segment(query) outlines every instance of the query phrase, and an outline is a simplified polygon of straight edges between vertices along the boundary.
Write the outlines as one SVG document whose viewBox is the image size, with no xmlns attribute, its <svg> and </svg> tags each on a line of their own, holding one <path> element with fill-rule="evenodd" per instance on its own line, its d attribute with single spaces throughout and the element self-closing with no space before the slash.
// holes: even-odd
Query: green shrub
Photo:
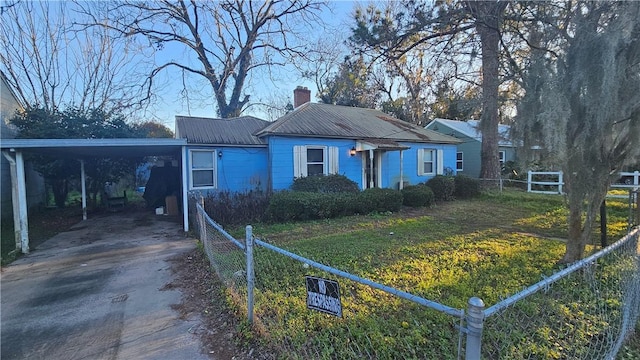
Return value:
<svg viewBox="0 0 640 360">
<path fill-rule="evenodd" d="M 329 193 L 345 193 L 343 192 L 355 193 L 359 192 L 358 184 L 343 175 L 332 174 L 327 176 L 321 175 L 303 177 L 295 179 L 291 187 L 291 190 L 298 191 L 312 192 Z"/>
<path fill-rule="evenodd" d="M 450 201 L 454 199 L 455 185 L 454 178 L 451 176 L 436 175 L 436 176 L 427 181 L 426 184 L 433 191 L 434 195 L 434 199 L 437 201 Z"/>
<path fill-rule="evenodd" d="M 456 175 L 454 178 L 455 191 L 454 193 L 456 198 L 462 199 L 471 198 L 480 195 L 480 184 L 479 180 L 463 175 Z"/>
<path fill-rule="evenodd" d="M 401 207 L 403 200 L 402 192 L 391 189 L 371 188 L 358 193 L 356 211 L 362 214 L 368 214 L 374 212 L 398 211 Z"/>
<path fill-rule="evenodd" d="M 418 185 L 411 185 L 404 188 L 401 191 L 403 198 L 403 205 L 413 207 L 427 207 L 432 205 L 434 201 L 434 194 L 432 190 L 427 186 L 423 184 Z"/>
<path fill-rule="evenodd" d="M 354 208 L 353 204 L 355 195 L 349 194 L 325 193 L 320 193 L 296 191 L 282 191 L 273 194 L 269 203 L 266 214 L 267 219 L 274 222 L 333 218 L 354 213 Z"/>
<path fill-rule="evenodd" d="M 204 197 L 205 210 L 213 220 L 224 226 L 246 224 L 262 221 L 266 210 L 269 203 L 269 199 L 266 193 L 260 190 L 253 190 L 246 192 L 235 192 L 223 191 L 209 194 Z"/>
</svg>

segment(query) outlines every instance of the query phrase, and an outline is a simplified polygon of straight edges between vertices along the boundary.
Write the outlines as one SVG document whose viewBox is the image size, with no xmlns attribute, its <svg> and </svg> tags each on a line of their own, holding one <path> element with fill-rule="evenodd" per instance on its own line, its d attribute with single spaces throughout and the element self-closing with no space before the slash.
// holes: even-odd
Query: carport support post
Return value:
<svg viewBox="0 0 640 360">
<path fill-rule="evenodd" d="M 181 179 L 182 187 L 182 201 L 183 223 L 183 229 L 186 234 L 189 230 L 189 207 L 188 198 L 187 167 L 187 150 L 185 146 L 182 146 L 181 153 L 181 173 L 182 181 Z"/>
<path fill-rule="evenodd" d="M 253 249 L 254 241 L 252 233 L 252 226 L 248 225 L 246 228 L 246 259 L 247 263 L 246 265 L 247 287 L 247 311 L 248 321 L 249 325 L 253 324 L 254 314 L 254 287 L 255 279 L 253 259 Z"/>
<path fill-rule="evenodd" d="M 28 220 L 27 204 L 26 193 L 26 186 L 24 164 L 24 159 L 21 151 L 16 151 L 16 169 L 19 204 L 20 237 L 21 247 L 22 253 L 29 254 Z"/>
<path fill-rule="evenodd" d="M 87 220 L 87 213 L 86 194 L 86 179 L 85 168 L 85 164 L 84 160 L 80 160 L 81 170 L 81 184 L 82 200 L 83 220 Z"/>
<path fill-rule="evenodd" d="M 465 360 L 481 360 L 481 341 L 484 322 L 484 311 L 485 305 L 483 300 L 477 297 L 473 297 L 468 300 L 468 306 L 466 316 L 466 339 Z"/>
<path fill-rule="evenodd" d="M 374 186 L 374 150 L 370 149 L 369 151 L 370 167 L 370 177 L 369 188 L 373 188 Z"/>
<path fill-rule="evenodd" d="M 3 154 L 9 163 L 10 165 L 10 172 L 12 188 L 12 204 L 14 227 L 14 231 L 15 249 L 16 251 L 21 249 L 21 236 L 19 214 L 19 197 L 17 183 L 17 176 L 16 163 L 15 158 L 11 156 L 9 152 L 3 150 Z"/>
</svg>

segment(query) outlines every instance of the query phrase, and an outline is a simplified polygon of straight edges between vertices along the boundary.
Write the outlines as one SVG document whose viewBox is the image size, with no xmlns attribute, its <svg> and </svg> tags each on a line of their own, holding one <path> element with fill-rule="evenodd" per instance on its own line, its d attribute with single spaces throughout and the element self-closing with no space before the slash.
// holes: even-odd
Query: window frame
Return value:
<svg viewBox="0 0 640 360">
<path fill-rule="evenodd" d="M 464 152 L 460 151 L 461 152 L 456 152 L 456 171 L 464 171 Z M 458 159 L 458 155 L 460 155 L 460 159 Z"/>
<path fill-rule="evenodd" d="M 435 175 L 437 171 L 437 150 L 433 148 L 423 148 L 419 149 L 420 153 L 419 160 L 419 176 L 428 176 Z M 431 172 L 425 172 L 425 163 L 431 162 Z M 431 161 L 425 161 L 425 156 L 428 151 L 431 155 Z"/>
<path fill-rule="evenodd" d="M 217 150 L 197 149 L 189 149 L 189 173 L 190 177 L 189 182 L 189 190 L 196 190 L 217 189 Z M 212 167 L 195 167 L 194 160 L 194 153 L 210 153 L 212 158 Z M 198 171 L 210 171 L 212 174 L 212 184 L 202 185 L 198 185 L 194 184 L 194 173 Z"/>
<path fill-rule="evenodd" d="M 322 175 L 328 175 L 328 147 L 319 145 L 305 145 L 306 159 L 306 176 L 321 175 L 319 174 L 309 174 L 309 165 L 322 165 Z M 309 150 L 322 150 L 322 162 L 313 162 L 309 161 Z"/>
<path fill-rule="evenodd" d="M 506 161 L 506 151 L 502 150 L 501 150 L 499 152 L 499 163 L 502 167 Z"/>
</svg>

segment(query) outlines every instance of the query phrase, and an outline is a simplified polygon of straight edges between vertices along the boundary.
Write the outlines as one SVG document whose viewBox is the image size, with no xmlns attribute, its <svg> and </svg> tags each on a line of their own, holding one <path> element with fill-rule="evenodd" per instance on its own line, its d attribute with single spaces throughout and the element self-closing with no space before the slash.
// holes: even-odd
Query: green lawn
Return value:
<svg viewBox="0 0 640 360">
<path fill-rule="evenodd" d="M 468 299 L 473 296 L 481 297 L 488 306 L 558 271 L 557 262 L 563 254 L 566 235 L 566 209 L 563 197 L 513 192 L 486 194 L 477 199 L 439 204 L 431 209 L 405 210 L 397 214 L 356 216 L 327 220 L 285 224 L 254 224 L 254 235 L 263 240 L 319 262 L 458 309 L 465 309 Z M 259 247 L 256 251 L 256 327 L 263 342 L 293 357 L 356 358 L 360 356 L 380 358 L 455 358 L 458 336 L 455 326 L 459 320 L 390 296 L 380 291 L 316 270 Z M 340 282 L 344 316 L 340 319 L 306 309 L 305 274 L 334 279 Z M 608 201 L 609 242 L 619 239 L 626 232 L 626 202 Z M 593 244 L 599 244 L 599 229 L 594 229 Z M 243 239 L 244 229 L 236 229 L 234 234 Z"/>
</svg>

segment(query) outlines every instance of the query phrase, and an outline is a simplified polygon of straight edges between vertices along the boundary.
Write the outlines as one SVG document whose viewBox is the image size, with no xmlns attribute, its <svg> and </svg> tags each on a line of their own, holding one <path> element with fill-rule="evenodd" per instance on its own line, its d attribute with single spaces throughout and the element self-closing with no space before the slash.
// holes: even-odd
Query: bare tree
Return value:
<svg viewBox="0 0 640 360">
<path fill-rule="evenodd" d="M 135 75 L 137 61 L 127 43 L 114 40 L 104 31 L 97 29 L 84 29 L 74 26 L 74 22 L 72 4 L 63 2 L 19 2 L 2 10 L 0 30 L 0 41 L 3 51 L 0 55 L 0 65 L 8 81 L 23 104 L 51 111 L 71 105 L 81 109 L 124 110 L 138 104 L 141 87 Z"/>
<path fill-rule="evenodd" d="M 569 263 L 581 258 L 590 239 L 593 224 L 612 180 L 625 164 L 636 161 L 640 153 L 640 21 L 640 2 L 576 2 L 566 16 L 558 17 L 536 33 L 539 37 L 533 41 L 540 44 L 540 34 L 557 35 L 545 41 L 554 45 L 557 51 L 551 52 L 539 50 L 535 52 L 524 79 L 526 94 L 518 109 L 516 125 L 528 143 L 537 142 L 545 147 L 563 169 L 567 186 L 569 213 L 568 221 L 569 237 L 562 262 Z"/>
<path fill-rule="evenodd" d="M 171 55 L 169 59 L 156 65 L 147 78 L 148 95 L 152 94 L 154 80 L 165 69 L 175 67 L 206 81 L 211 88 L 219 116 L 226 118 L 239 116 L 250 102 L 250 95 L 246 91 L 250 77 L 258 68 L 267 72 L 276 67 L 291 64 L 295 59 L 304 57 L 308 50 L 304 43 L 305 36 L 301 31 L 315 28 L 321 21 L 317 15 L 325 3 L 313 0 L 277 0 L 260 2 L 247 0 L 205 1 L 177 1 L 159 0 L 150 2 L 128 1 L 116 2 L 101 10 L 90 4 L 85 4 L 83 12 L 94 18 L 88 25 L 104 27 L 125 38 L 141 38 L 158 51 L 169 49 L 173 54 L 182 53 L 180 57 Z"/>
</svg>

